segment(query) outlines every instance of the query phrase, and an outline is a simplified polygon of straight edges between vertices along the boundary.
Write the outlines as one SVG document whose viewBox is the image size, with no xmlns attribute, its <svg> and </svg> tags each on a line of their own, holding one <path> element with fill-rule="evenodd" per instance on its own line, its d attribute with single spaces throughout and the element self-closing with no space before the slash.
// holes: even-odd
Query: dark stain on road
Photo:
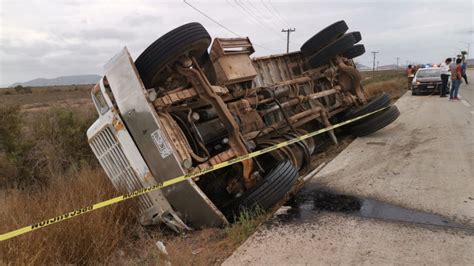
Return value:
<svg viewBox="0 0 474 266">
<path fill-rule="evenodd" d="M 371 218 L 389 221 L 406 223 L 429 226 L 438 226 L 467 231 L 474 233 L 474 227 L 456 223 L 445 217 L 440 215 L 414 210 L 379 201 L 373 199 L 356 197 L 355 196 L 338 194 L 325 189 L 319 189 L 303 188 L 297 195 L 288 201 L 285 205 L 290 207 L 286 213 L 278 216 L 279 221 L 285 223 L 291 223 L 308 222 L 315 219 L 322 212 L 338 212 L 365 218 Z"/>
</svg>

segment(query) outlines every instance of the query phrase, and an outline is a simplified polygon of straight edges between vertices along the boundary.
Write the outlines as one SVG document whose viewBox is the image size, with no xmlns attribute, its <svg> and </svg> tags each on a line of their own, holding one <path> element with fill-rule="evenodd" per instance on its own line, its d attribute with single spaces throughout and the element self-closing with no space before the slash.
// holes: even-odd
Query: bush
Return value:
<svg viewBox="0 0 474 266">
<path fill-rule="evenodd" d="M 24 171 L 25 160 L 33 144 L 29 141 L 20 137 L 22 129 L 22 120 L 18 107 L 4 107 L 0 109 L 0 151 L 2 155 L 0 158 L 0 188 L 13 187 L 17 185 L 18 177 L 26 174 Z"/>
<path fill-rule="evenodd" d="M 64 175 L 78 170 L 81 165 L 97 165 L 95 158 L 87 142 L 86 130 L 96 118 L 95 110 L 83 110 L 77 109 L 71 110 L 64 108 L 55 108 L 43 113 L 34 113 L 27 116 L 16 107 L 0 108 L 0 150 L 5 155 L 1 158 L 0 169 L 0 188 L 11 187 L 25 187 L 35 184 L 46 185 L 50 177 Z M 15 171 L 11 171 L 12 165 Z"/>
<path fill-rule="evenodd" d="M 14 87 L 16 93 L 21 94 L 32 93 L 32 92 L 31 88 L 27 87 L 24 87 L 20 85 L 18 85 Z"/>
<path fill-rule="evenodd" d="M 35 144 L 31 151 L 31 155 L 38 160 L 35 164 L 41 166 L 43 174 L 52 175 L 63 175 L 69 171 L 77 170 L 81 164 L 89 165 L 95 162 L 95 158 L 87 142 L 86 131 L 96 118 L 95 112 L 91 112 L 79 110 L 74 111 L 61 108 L 53 108 L 48 112 L 39 117 L 32 129 L 31 135 Z"/>
</svg>

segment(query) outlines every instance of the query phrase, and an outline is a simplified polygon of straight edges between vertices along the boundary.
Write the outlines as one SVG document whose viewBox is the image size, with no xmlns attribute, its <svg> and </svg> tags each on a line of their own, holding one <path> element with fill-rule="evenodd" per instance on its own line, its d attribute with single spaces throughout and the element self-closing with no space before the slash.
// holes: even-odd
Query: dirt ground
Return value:
<svg viewBox="0 0 474 266">
<path fill-rule="evenodd" d="M 68 107 L 83 106 L 85 105 L 92 108 L 92 101 L 90 96 L 90 92 L 93 85 L 73 85 L 69 86 L 38 87 L 31 88 L 31 93 L 18 93 L 13 89 L 0 89 L 0 105 L 5 107 L 14 106 L 20 106 L 21 110 L 28 111 L 33 111 L 46 110 L 53 106 Z"/>
</svg>

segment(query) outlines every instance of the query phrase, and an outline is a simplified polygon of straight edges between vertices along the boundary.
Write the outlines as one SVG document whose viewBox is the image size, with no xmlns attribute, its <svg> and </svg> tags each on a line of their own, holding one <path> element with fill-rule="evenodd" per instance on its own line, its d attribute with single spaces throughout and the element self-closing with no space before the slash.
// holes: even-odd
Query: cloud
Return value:
<svg viewBox="0 0 474 266">
<path fill-rule="evenodd" d="M 0 86 L 40 77 L 52 77 L 76 74 L 102 73 L 102 66 L 123 47 L 127 45 L 134 59 L 152 42 L 170 30 L 188 22 L 195 21 L 202 23 L 213 37 L 234 37 L 234 35 L 180 1 L 127 0 L 97 0 L 93 1 L 63 0 L 38 1 L 30 0 L 11 1 L 1 0 L 0 19 Z M 369 51 L 379 51 L 377 58 L 381 65 L 396 63 L 395 57 L 401 57 L 400 62 L 434 62 L 453 54 L 466 45 L 460 42 L 473 42 L 473 4 L 470 0 L 458 1 L 425 1 L 421 0 L 403 1 L 272 1 L 268 0 L 236 1 L 208 1 L 186 0 L 233 31 L 249 37 L 256 47 L 256 56 L 284 52 L 286 48 L 285 35 L 280 32 L 282 28 L 293 27 L 297 30 L 291 34 L 290 49 L 295 51 L 309 38 L 322 28 L 343 18 L 348 23 L 351 31 L 361 31 L 367 54 L 356 59 L 362 64 L 372 65 L 372 57 Z"/>
<path fill-rule="evenodd" d="M 161 17 L 152 15 L 148 15 L 134 14 L 135 15 L 128 16 L 124 18 L 124 21 L 128 26 L 135 27 L 149 24 L 160 25 L 163 21 Z"/>
<path fill-rule="evenodd" d="M 85 41 L 93 41 L 106 39 L 115 40 L 127 40 L 134 37 L 134 35 L 132 31 L 120 30 L 112 28 L 95 28 L 93 29 L 81 30 L 75 37 Z M 74 34 L 70 34 L 69 36 L 74 36 Z"/>
</svg>

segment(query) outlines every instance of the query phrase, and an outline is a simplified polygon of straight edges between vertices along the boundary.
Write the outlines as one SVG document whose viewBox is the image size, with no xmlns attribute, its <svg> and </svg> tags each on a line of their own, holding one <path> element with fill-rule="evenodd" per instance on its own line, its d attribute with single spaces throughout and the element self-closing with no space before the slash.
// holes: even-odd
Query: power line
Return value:
<svg viewBox="0 0 474 266">
<path fill-rule="evenodd" d="M 246 7 L 243 6 L 243 4 L 236 0 L 234 0 L 234 2 L 240 9 L 246 13 L 246 17 L 248 15 L 255 23 L 263 29 L 267 31 L 268 30 L 267 26 L 260 22 L 253 13 L 249 11 Z"/>
<path fill-rule="evenodd" d="M 270 15 L 270 20 L 268 21 L 265 19 L 268 18 L 268 12 L 266 15 L 263 11 L 262 13 L 260 8 L 259 8 L 250 1 L 248 1 L 249 6 L 255 10 L 258 13 L 256 17 L 263 18 L 262 21 L 271 27 L 275 26 L 273 27 L 279 28 L 280 26 L 281 25 L 277 25 L 274 20 L 274 17 Z M 259 15 L 260 13 L 260 16 L 258 16 Z M 273 25 L 270 25 L 271 24 Z"/>
<path fill-rule="evenodd" d="M 273 31 L 272 27 L 267 24 L 264 23 L 260 20 L 259 20 L 257 15 L 251 10 L 245 6 L 244 7 L 244 2 L 239 2 L 238 0 L 234 0 L 235 3 L 245 12 L 266 31 L 273 32 L 275 35 L 284 40 L 277 32 Z"/>
<path fill-rule="evenodd" d="M 253 45 L 264 49 L 268 51 L 274 52 L 278 52 L 277 51 L 263 46 L 257 43 L 253 42 L 252 43 Z"/>
<path fill-rule="evenodd" d="M 270 14 L 274 14 L 276 15 L 271 17 L 273 17 L 280 21 L 282 24 L 282 26 L 286 26 L 287 24 L 287 22 L 286 22 L 278 15 L 279 14 L 274 11 L 276 10 L 272 10 L 271 7 L 267 6 L 267 5 L 264 0 L 261 0 L 262 5 L 268 10 Z"/>
<path fill-rule="evenodd" d="M 238 37 L 240 37 L 242 36 L 238 34 L 233 31 L 217 21 L 211 17 L 206 14 L 205 13 L 184 0 L 183 1 L 183 2 L 201 14 L 207 18 L 212 21 L 216 24 Z"/>
<path fill-rule="evenodd" d="M 232 3 L 232 0 L 227 0 L 225 1 L 234 8 L 238 9 L 244 16 L 252 20 L 252 23 L 258 26 L 265 31 L 268 31 L 268 29 L 249 13 L 241 4 L 234 0 L 234 3 Z"/>
<path fill-rule="evenodd" d="M 289 25 L 290 24 L 287 18 L 282 16 L 281 14 L 275 7 L 271 1 L 269 1 L 270 6 L 276 13 L 279 18 L 285 21 L 286 21 L 287 25 Z"/>
<path fill-rule="evenodd" d="M 201 14 L 213 22 L 229 32 L 238 37 L 240 37 L 242 36 L 238 34 L 211 17 L 199 9 L 195 7 L 189 3 L 185 0 L 183 0 L 183 2 Z M 259 44 L 253 42 L 253 45 L 264 49 L 270 51 L 275 52 L 275 50 L 271 49 L 270 49 Z"/>
</svg>

